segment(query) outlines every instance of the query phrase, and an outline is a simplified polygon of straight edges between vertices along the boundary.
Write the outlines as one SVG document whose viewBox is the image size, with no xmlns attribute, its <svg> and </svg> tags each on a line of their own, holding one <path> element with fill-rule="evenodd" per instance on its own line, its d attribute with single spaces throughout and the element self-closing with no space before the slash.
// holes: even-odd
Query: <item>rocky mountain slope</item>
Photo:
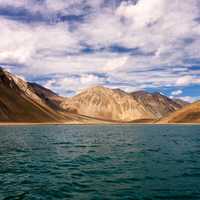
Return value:
<svg viewBox="0 0 200 200">
<path fill-rule="evenodd" d="M 156 92 L 157 93 L 151 93 L 143 91 L 138 91 L 136 92 L 132 92 L 131 94 L 136 101 L 137 101 L 143 105 L 147 111 L 153 114 L 155 119 L 161 118 L 169 114 L 170 113 L 182 108 L 182 101 L 179 103 L 169 98 L 168 97 Z"/>
<path fill-rule="evenodd" d="M 11 121 L 14 122 L 22 122 L 27 121 L 32 122 L 36 121 L 40 122 L 45 121 L 50 121 L 48 122 L 60 120 L 60 116 L 44 104 L 40 98 L 35 94 L 26 82 L 19 78 L 7 72 L 2 69 L 0 69 L 0 121 L 7 122 Z"/>
<path fill-rule="evenodd" d="M 66 123 L 70 122 L 75 123 L 82 123 L 82 122 L 86 123 L 96 121 L 96 120 L 65 112 L 61 111 L 58 105 L 62 98 L 58 96 L 54 93 L 47 89 L 35 84 L 30 84 L 16 76 L 15 76 L 8 72 L 0 68 L 0 123 L 6 122 L 39 123 Z"/>
<path fill-rule="evenodd" d="M 172 100 L 183 107 L 189 104 L 189 103 L 183 100 L 179 99 L 174 99 Z"/>
<path fill-rule="evenodd" d="M 84 115 L 106 120 L 123 121 L 134 121 L 155 120 L 167 115 L 169 113 L 181 108 L 182 106 L 170 99 L 158 93 L 152 94 L 142 91 L 131 93 L 127 93 L 119 89 L 110 89 L 103 87 L 97 86 L 88 89 L 85 91 L 71 98 L 66 99 L 62 102 L 61 107 L 66 110 L 71 112 Z"/>
<path fill-rule="evenodd" d="M 60 105 L 61 103 L 64 99 L 64 97 L 62 97 L 52 91 L 48 89 L 43 87 L 40 85 L 36 83 L 29 83 L 29 85 L 35 94 L 39 96 L 45 103 L 53 109 L 56 110 L 60 110 Z"/>
<path fill-rule="evenodd" d="M 198 101 L 196 102 L 186 106 L 179 110 L 160 120 L 158 123 L 200 123 L 200 101 Z"/>
</svg>

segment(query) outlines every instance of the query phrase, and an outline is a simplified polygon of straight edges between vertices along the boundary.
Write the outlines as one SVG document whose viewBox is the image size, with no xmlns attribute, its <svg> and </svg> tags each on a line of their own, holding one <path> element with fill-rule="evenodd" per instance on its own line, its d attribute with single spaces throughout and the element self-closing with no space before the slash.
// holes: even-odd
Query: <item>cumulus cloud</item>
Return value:
<svg viewBox="0 0 200 200">
<path fill-rule="evenodd" d="M 143 27 L 155 23 L 162 17 L 166 7 L 166 3 L 168 3 L 164 0 L 150 0 L 152 1 L 145 0 L 141 0 L 135 5 L 131 4 L 133 3 L 127 2 L 122 2 L 118 9 L 116 11 L 118 15 L 122 16 L 131 20 L 132 20 L 136 27 Z"/>
<path fill-rule="evenodd" d="M 178 96 L 182 94 L 184 92 L 181 90 L 175 90 L 177 91 L 173 91 L 171 94 L 171 95 L 176 96 Z"/>
<path fill-rule="evenodd" d="M 34 26 L 22 24 L 15 22 L 6 19 L 0 18 L 0 33 L 1 37 L 0 50 L 0 62 L 11 62 L 28 65 L 36 59 L 50 55 L 55 56 L 59 55 L 59 53 L 63 54 L 65 52 L 75 52 L 79 51 L 79 45 L 77 40 L 69 31 L 67 25 L 63 23 L 57 24 L 55 26 L 40 24 Z"/>
<path fill-rule="evenodd" d="M 30 23 L 6 17 L 4 15 L 0 16 L 0 33 L 1 37 L 0 50 L 0 64 L 7 66 L 13 67 L 16 72 L 28 78 L 34 74 L 36 76 L 53 76 L 46 81 L 46 86 L 65 94 L 67 90 L 78 90 L 93 84 L 103 84 L 112 87 L 119 87 L 129 91 L 142 88 L 169 87 L 179 86 L 183 87 L 191 85 L 200 85 L 200 75 L 198 68 L 200 61 L 200 6 L 198 0 L 190 0 L 186 1 L 178 0 L 170 2 L 167 0 L 143 0 L 133 1 L 119 0 L 117 4 L 104 3 L 111 1 L 97 0 L 47 0 L 43 1 L 23 0 L 16 1 L 14 0 L 0 0 L 0 8 L 13 7 L 17 10 L 22 8 L 36 15 L 40 13 L 48 23 L 44 21 L 38 21 L 34 23 Z M 68 16 L 69 15 L 84 16 L 82 20 L 73 17 L 74 23 L 69 20 L 60 20 L 49 23 L 48 19 Z M 106 79 L 95 74 L 96 73 L 102 73 L 106 74 Z M 55 79 L 55 74 L 61 74 L 61 77 Z"/>
<path fill-rule="evenodd" d="M 188 75 L 181 77 L 177 79 L 176 84 L 178 86 L 186 86 L 192 84 L 200 84 L 200 78 L 196 76 L 195 76 Z"/>
<path fill-rule="evenodd" d="M 5 0 L 7 1 L 3 0 L 0 0 L 0 5 L 3 6 L 9 6 L 22 7 L 26 5 L 27 5 L 28 1 L 26 0 L 17 0 L 19 1 L 11 0 Z"/>
<path fill-rule="evenodd" d="M 199 100 L 200 97 L 199 96 L 195 97 L 187 96 L 182 96 L 184 97 L 180 97 L 178 98 L 184 101 L 192 103 L 198 100 Z"/>
<path fill-rule="evenodd" d="M 79 92 L 86 88 L 101 84 L 104 84 L 106 79 L 105 77 L 101 77 L 91 74 L 85 74 L 78 76 L 79 75 L 73 76 L 68 76 L 70 75 L 63 77 L 59 77 L 56 79 L 48 80 L 46 84 L 45 83 L 45 87 L 50 88 L 50 89 L 59 91 L 63 96 L 68 95 L 68 93 L 74 94 Z"/>
</svg>

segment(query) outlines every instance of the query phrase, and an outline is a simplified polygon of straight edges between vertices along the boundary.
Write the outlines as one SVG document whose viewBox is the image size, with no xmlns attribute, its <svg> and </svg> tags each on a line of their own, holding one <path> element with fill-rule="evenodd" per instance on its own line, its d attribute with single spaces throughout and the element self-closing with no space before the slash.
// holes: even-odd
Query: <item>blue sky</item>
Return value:
<svg viewBox="0 0 200 200">
<path fill-rule="evenodd" d="M 1 38 L 0 47 L 0 65 L 4 67 L 12 72 L 24 77 L 27 81 L 34 81 L 52 89 L 62 95 L 71 95 L 84 89 L 94 85 L 103 85 L 112 88 L 119 88 L 129 91 L 141 90 L 158 91 L 175 98 L 180 98 L 190 101 L 194 101 L 200 98 L 200 4 L 199 0 L 175 1 L 161 0 L 45 0 L 0 0 L 0 34 Z"/>
</svg>

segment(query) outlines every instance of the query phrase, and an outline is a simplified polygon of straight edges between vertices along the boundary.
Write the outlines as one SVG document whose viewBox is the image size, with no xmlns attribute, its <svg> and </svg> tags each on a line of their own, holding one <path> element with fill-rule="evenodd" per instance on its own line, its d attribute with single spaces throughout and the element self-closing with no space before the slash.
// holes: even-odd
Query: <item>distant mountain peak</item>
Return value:
<svg viewBox="0 0 200 200">
<path fill-rule="evenodd" d="M 139 90 L 137 91 L 132 92 L 129 94 L 134 95 L 141 95 L 152 94 L 148 92 L 143 90 Z"/>
<path fill-rule="evenodd" d="M 96 85 L 92 86 L 85 90 L 83 91 L 105 91 L 110 90 L 110 89 L 100 85 Z"/>
<path fill-rule="evenodd" d="M 165 96 L 158 93 L 151 93 L 144 91 L 139 91 L 128 93 L 120 89 L 113 89 L 107 88 L 103 86 L 94 86 L 88 89 L 87 89 L 75 96 L 71 98 L 66 99 L 62 102 L 61 106 L 65 109 L 80 114 L 98 118 L 102 118 L 108 120 L 129 121 L 141 119 L 158 119 L 182 107 L 182 106 Z"/>
</svg>

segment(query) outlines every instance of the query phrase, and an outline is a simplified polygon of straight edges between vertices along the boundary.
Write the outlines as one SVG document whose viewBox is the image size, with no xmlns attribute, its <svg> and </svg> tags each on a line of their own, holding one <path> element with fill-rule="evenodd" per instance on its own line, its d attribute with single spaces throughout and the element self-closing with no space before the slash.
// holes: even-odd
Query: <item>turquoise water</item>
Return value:
<svg viewBox="0 0 200 200">
<path fill-rule="evenodd" d="M 38 126 L 4 127 L 0 127 L 0 200 L 41 200 L 72 199 L 77 200 L 81 199 L 92 200 L 125 200 L 129 199 L 134 200 L 157 200 L 161 199 L 168 200 L 200 200 L 200 126 L 154 126 L 148 125 L 144 126 L 140 125 L 112 126 L 53 126 Z"/>
</svg>

